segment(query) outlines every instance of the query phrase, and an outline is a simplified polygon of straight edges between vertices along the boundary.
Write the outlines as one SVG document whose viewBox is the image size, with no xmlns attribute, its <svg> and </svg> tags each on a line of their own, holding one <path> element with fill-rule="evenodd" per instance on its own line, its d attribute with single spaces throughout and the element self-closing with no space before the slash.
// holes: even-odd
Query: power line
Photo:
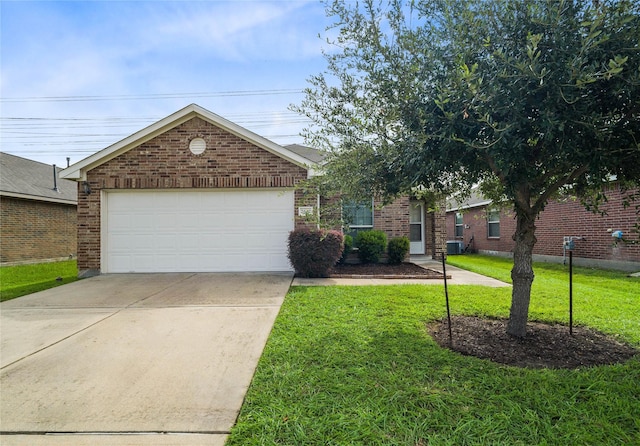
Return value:
<svg viewBox="0 0 640 446">
<path fill-rule="evenodd" d="M 23 156 L 57 155 L 61 153 L 84 157 L 109 146 L 135 132 L 163 118 L 154 116 L 110 116 L 98 117 L 58 115 L 54 117 L 42 116 L 0 116 L 0 139 L 3 151 Z M 299 142 L 300 136 L 297 129 L 310 122 L 307 118 L 290 110 L 273 110 L 269 111 L 246 111 L 224 114 L 225 118 L 260 134 L 267 139 L 276 140 L 283 144 Z M 0 103 L 72 102 L 91 101 L 149 100 L 196 97 L 254 96 L 302 94 L 304 89 L 294 89 L 264 90 L 243 90 L 212 92 L 128 95 L 78 96 L 52 96 L 0 98 Z"/>
<path fill-rule="evenodd" d="M 233 96 L 254 96 L 303 94 L 305 92 L 303 88 L 295 89 L 252 90 L 238 90 L 232 91 L 210 92 L 180 93 L 152 94 L 132 95 L 109 95 L 65 96 L 46 96 L 18 97 L 0 98 L 0 102 L 5 103 L 32 102 L 75 102 L 98 101 L 129 100 L 141 100 L 199 98 L 224 97 Z"/>
</svg>

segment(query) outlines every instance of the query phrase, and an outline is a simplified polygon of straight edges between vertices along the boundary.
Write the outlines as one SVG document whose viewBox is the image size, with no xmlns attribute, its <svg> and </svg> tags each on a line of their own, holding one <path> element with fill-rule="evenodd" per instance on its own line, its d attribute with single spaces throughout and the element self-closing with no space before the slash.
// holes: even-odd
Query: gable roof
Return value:
<svg viewBox="0 0 640 446">
<path fill-rule="evenodd" d="M 314 168 L 316 163 L 295 152 L 277 144 L 195 104 L 191 104 L 186 107 L 135 133 L 120 141 L 72 165 L 61 172 L 61 177 L 72 180 L 81 181 L 86 180 L 86 172 L 144 143 L 193 118 L 198 117 L 263 149 L 306 169 L 309 177 L 315 175 Z"/>
<path fill-rule="evenodd" d="M 63 169 L 56 167 L 57 178 L 56 183 L 58 190 L 54 190 L 54 171 L 51 165 L 5 153 L 0 153 L 0 195 L 9 197 L 76 205 L 77 201 L 77 186 L 75 182 L 59 178 L 59 172 Z"/>
</svg>

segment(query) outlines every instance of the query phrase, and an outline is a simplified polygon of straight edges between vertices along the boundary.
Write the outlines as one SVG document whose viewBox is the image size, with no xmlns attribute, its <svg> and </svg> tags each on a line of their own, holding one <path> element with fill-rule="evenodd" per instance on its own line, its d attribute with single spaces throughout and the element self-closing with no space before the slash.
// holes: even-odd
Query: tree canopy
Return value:
<svg viewBox="0 0 640 446">
<path fill-rule="evenodd" d="M 468 190 L 478 183 L 487 197 L 505 202 L 513 208 L 517 219 L 512 277 L 514 286 L 509 332 L 522 337 L 525 333 L 533 271 L 530 263 L 535 239 L 535 220 L 552 196 L 567 189 L 583 197 L 599 196 L 603 183 L 615 178 L 623 184 L 639 184 L 640 170 L 640 3 L 630 0 L 475 0 L 376 1 L 350 2 L 339 0 L 326 3 L 327 15 L 334 17 L 337 34 L 326 53 L 327 70 L 311 78 L 304 101 L 294 108 L 314 121 L 306 134 L 308 144 L 329 151 L 327 172 L 346 193 L 394 196 L 420 186 L 446 194 Z"/>
</svg>

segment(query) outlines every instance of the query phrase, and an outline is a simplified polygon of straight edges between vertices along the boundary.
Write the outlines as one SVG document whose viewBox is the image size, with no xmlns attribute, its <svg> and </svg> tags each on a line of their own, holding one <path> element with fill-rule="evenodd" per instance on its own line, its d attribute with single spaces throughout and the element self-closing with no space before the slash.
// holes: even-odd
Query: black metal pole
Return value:
<svg viewBox="0 0 640 446">
<path fill-rule="evenodd" d="M 449 299 L 447 283 L 446 264 L 445 259 L 445 255 L 443 252 L 442 257 L 442 264 L 443 268 L 444 284 L 446 303 L 447 317 L 448 321 L 449 341 L 450 345 L 452 345 L 452 327 L 450 311 Z"/>
<path fill-rule="evenodd" d="M 572 275 L 573 275 L 572 268 L 572 252 L 570 249 L 569 254 L 569 325 L 570 335 L 573 335 L 573 296 Z"/>
</svg>

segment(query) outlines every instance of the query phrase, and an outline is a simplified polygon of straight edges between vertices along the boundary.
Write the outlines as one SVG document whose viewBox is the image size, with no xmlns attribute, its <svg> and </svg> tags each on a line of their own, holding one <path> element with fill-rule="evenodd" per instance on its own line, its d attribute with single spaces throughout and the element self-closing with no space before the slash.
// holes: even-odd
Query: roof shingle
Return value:
<svg viewBox="0 0 640 446">
<path fill-rule="evenodd" d="M 57 183 L 58 191 L 54 190 L 54 180 L 53 167 L 47 164 L 0 152 L 0 195 L 44 201 L 77 204 L 77 183 L 73 181 L 62 179 L 57 175 L 61 168 L 56 167 Z"/>
</svg>

